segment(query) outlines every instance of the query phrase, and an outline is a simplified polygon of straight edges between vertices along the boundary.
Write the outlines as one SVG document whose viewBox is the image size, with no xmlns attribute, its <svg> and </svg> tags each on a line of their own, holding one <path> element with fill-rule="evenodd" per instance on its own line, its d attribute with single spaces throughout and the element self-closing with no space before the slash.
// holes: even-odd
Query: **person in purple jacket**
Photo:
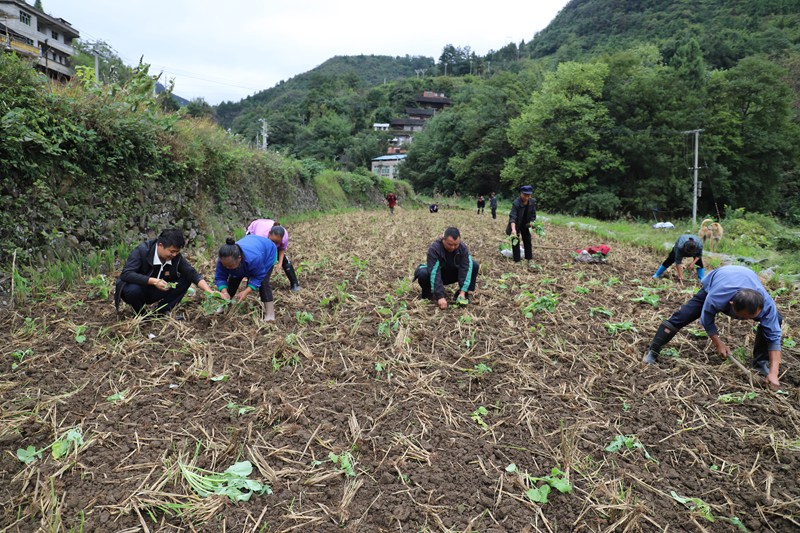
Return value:
<svg viewBox="0 0 800 533">
<path fill-rule="evenodd" d="M 699 318 L 702 325 L 720 355 L 726 359 L 732 352 L 720 338 L 715 323 L 715 315 L 721 312 L 735 319 L 746 319 L 758 322 L 753 350 L 753 367 L 766 378 L 768 386 L 774 390 L 779 388 L 779 369 L 781 358 L 781 328 L 782 318 L 772 298 L 767 292 L 755 273 L 748 268 L 737 266 L 727 266 L 713 270 L 701 280 L 702 287 L 689 302 L 685 304 L 660 325 L 643 360 L 646 364 L 654 364 L 663 346 L 671 340 L 679 330 Z"/>
<path fill-rule="evenodd" d="M 289 237 L 288 232 L 279 222 L 268 219 L 256 219 L 250 223 L 245 233 L 269 238 L 276 244 L 278 252 L 277 263 L 278 267 L 283 269 L 290 283 L 290 289 L 295 292 L 300 290 L 298 279 L 292 263 L 286 255 L 286 251 L 289 243 Z"/>
<path fill-rule="evenodd" d="M 275 320 L 273 295 L 270 285 L 270 277 L 276 261 L 277 253 L 277 247 L 270 239 L 254 235 L 247 235 L 238 241 L 231 238 L 226 239 L 226 244 L 219 249 L 219 256 L 216 267 L 215 278 L 215 283 L 223 298 L 227 300 L 235 298 L 237 302 L 242 302 L 251 292 L 258 291 L 263 307 L 263 318 L 266 322 Z M 244 277 L 248 278 L 248 283 L 246 288 L 237 294 L 240 283 Z"/>
</svg>

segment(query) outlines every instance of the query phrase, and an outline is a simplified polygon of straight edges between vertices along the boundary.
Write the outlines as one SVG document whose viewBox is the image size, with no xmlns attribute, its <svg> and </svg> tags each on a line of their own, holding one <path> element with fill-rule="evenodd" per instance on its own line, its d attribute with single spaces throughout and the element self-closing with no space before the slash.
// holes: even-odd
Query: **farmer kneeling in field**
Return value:
<svg viewBox="0 0 800 533">
<path fill-rule="evenodd" d="M 121 299 L 132 306 L 136 314 L 140 314 L 146 305 L 157 303 L 156 313 L 161 314 L 169 312 L 179 303 L 193 282 L 202 290 L 210 294 L 215 293 L 198 272 L 179 254 L 185 243 L 183 233 L 177 229 L 166 229 L 156 239 L 147 241 L 136 247 L 128 257 L 116 284 L 115 305 L 118 312 Z"/>
<path fill-rule="evenodd" d="M 688 257 L 692 258 L 687 267 L 690 271 L 697 264 L 697 273 L 698 279 L 702 281 L 705 271 L 702 259 L 703 246 L 701 241 L 697 235 L 685 234 L 679 237 L 673 247 L 669 255 L 659 267 L 653 277 L 655 279 L 660 278 L 669 266 L 674 264 L 678 274 L 679 281 L 683 282 L 683 270 L 682 261 L 684 257 Z"/>
<path fill-rule="evenodd" d="M 225 301 L 235 296 L 237 302 L 241 303 L 252 292 L 258 289 L 263 309 L 262 320 L 269 321 L 275 320 L 273 295 L 270 284 L 270 277 L 277 259 L 277 247 L 269 238 L 253 235 L 247 235 L 238 241 L 231 238 L 226 239 L 226 243 L 219 250 L 215 276 L 215 283 Z M 236 296 L 237 290 L 244 277 L 248 278 L 247 287 Z"/>
<path fill-rule="evenodd" d="M 436 300 L 440 309 L 446 309 L 448 304 L 445 294 L 444 285 L 458 282 L 459 286 L 457 301 L 462 303 L 470 301 L 471 295 L 475 288 L 479 265 L 471 256 L 467 246 L 461 240 L 459 229 L 450 226 L 445 231 L 443 236 L 432 243 L 427 251 L 427 263 L 418 267 L 415 272 L 414 279 L 418 281 L 422 290 L 422 297 Z"/>
<path fill-rule="evenodd" d="M 766 377 L 767 384 L 773 389 L 779 388 L 779 368 L 781 357 L 781 327 L 782 317 L 777 310 L 774 300 L 767 292 L 754 272 L 744 267 L 736 266 L 726 266 L 714 270 L 704 277 L 701 283 L 702 287 L 689 302 L 685 304 L 660 325 L 643 360 L 646 364 L 654 364 L 663 346 L 671 340 L 680 329 L 699 318 L 702 325 L 712 341 L 717 351 L 723 358 L 727 358 L 732 352 L 720 339 L 715 321 L 716 314 L 721 312 L 736 319 L 748 319 L 758 322 L 753 350 L 753 366 L 758 372 Z"/>
</svg>

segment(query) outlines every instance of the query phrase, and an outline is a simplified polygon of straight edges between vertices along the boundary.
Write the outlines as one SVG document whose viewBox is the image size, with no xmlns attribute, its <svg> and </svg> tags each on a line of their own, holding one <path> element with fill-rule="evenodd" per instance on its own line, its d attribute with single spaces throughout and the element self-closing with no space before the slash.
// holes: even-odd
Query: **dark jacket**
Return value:
<svg viewBox="0 0 800 533">
<path fill-rule="evenodd" d="M 527 232 L 528 224 L 536 220 L 536 208 L 534 198 L 529 199 L 527 213 L 525 208 L 522 204 L 522 200 L 518 197 L 513 201 L 509 216 L 509 221 L 507 225 L 506 232 L 507 236 L 511 234 L 511 223 L 514 222 L 516 226 L 516 231 L 519 232 L 523 231 L 523 227 Z"/>
<path fill-rule="evenodd" d="M 469 288 L 470 282 L 472 276 L 473 262 L 467 247 L 462 241 L 454 252 L 447 252 L 444 247 L 441 238 L 433 242 L 428 249 L 427 258 L 427 267 L 430 274 L 431 291 L 436 299 L 443 298 L 445 294 L 444 285 L 442 279 L 442 269 L 458 269 L 458 282 L 461 291 L 467 292 Z"/>
<path fill-rule="evenodd" d="M 116 284 L 115 297 L 115 304 L 118 309 L 123 287 L 129 283 L 147 286 L 150 277 L 158 277 L 160 266 L 154 265 L 154 260 L 157 244 L 157 238 L 142 243 L 135 248 L 128 257 Z M 176 283 L 180 279 L 185 278 L 196 284 L 203 279 L 202 277 L 186 259 L 180 253 L 171 260 L 171 264 L 164 265 L 160 278 L 171 283 Z"/>
</svg>

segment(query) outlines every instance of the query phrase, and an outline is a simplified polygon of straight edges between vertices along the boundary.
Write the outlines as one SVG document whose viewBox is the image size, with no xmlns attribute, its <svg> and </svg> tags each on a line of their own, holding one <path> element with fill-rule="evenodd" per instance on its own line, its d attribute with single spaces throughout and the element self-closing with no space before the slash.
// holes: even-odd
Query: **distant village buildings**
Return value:
<svg viewBox="0 0 800 533">
<path fill-rule="evenodd" d="M 400 170 L 399 166 L 405 158 L 406 149 L 413 141 L 414 134 L 423 130 L 427 121 L 451 105 L 452 101 L 442 93 L 431 91 L 425 91 L 414 99 L 418 107 L 410 107 L 405 109 L 405 117 L 393 119 L 388 123 L 373 123 L 373 129 L 377 131 L 387 131 L 392 134 L 387 154 L 371 159 L 371 171 L 378 175 L 395 179 L 399 178 Z"/>
<path fill-rule="evenodd" d="M 74 73 L 70 59 L 76 54 L 71 42 L 81 36 L 66 20 L 49 15 L 38 10 L 21 0 L 0 0 L 0 44 L 5 53 L 13 52 L 35 60 L 36 68 L 52 79 L 70 79 Z"/>
</svg>

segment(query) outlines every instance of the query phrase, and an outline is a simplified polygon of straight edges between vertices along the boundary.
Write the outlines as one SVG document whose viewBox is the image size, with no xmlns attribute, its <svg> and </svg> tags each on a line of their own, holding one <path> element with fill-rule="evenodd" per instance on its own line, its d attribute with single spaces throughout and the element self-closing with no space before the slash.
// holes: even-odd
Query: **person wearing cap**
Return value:
<svg viewBox="0 0 800 533">
<path fill-rule="evenodd" d="M 728 358 L 732 352 L 720 338 L 715 323 L 715 317 L 720 312 L 739 320 L 753 320 L 758 323 L 755 335 L 752 366 L 757 372 L 766 377 L 767 385 L 774 390 L 779 388 L 779 369 L 781 358 L 782 318 L 773 300 L 755 273 L 746 267 L 736 266 L 726 266 L 713 270 L 701 280 L 702 287 L 691 300 L 682 306 L 660 325 L 642 361 L 647 364 L 655 364 L 662 348 L 674 337 L 679 330 L 698 319 L 721 357 Z"/>
<path fill-rule="evenodd" d="M 524 257 L 531 263 L 533 259 L 530 227 L 536 219 L 536 211 L 535 202 L 532 198 L 533 188 L 529 185 L 525 185 L 519 188 L 519 197 L 513 201 L 509 216 L 509 221 L 506 230 L 506 235 L 516 235 L 516 241 L 512 242 L 512 248 L 513 260 L 518 263 L 521 259 L 519 245 L 520 238 L 522 240 L 524 248 Z"/>
<path fill-rule="evenodd" d="M 683 281 L 683 270 L 682 261 L 684 257 L 692 259 L 686 268 L 690 270 L 697 264 L 697 278 L 702 281 L 705 271 L 702 259 L 702 254 L 703 250 L 702 241 L 696 235 L 688 234 L 684 234 L 679 237 L 673 247 L 668 256 L 658 268 L 656 272 L 652 277 L 656 279 L 660 278 L 669 267 L 674 263 L 677 272 L 679 281 Z"/>
<path fill-rule="evenodd" d="M 448 227 L 441 238 L 434 241 L 428 248 L 426 264 L 422 264 L 415 270 L 414 279 L 420 284 L 422 297 L 436 301 L 439 308 L 443 310 L 449 306 L 445 294 L 445 284 L 458 283 L 458 290 L 456 302 L 467 303 L 471 302 L 471 294 L 475 289 L 479 266 L 478 262 L 473 259 L 466 244 L 462 242 L 460 232 L 456 227 Z"/>
</svg>

